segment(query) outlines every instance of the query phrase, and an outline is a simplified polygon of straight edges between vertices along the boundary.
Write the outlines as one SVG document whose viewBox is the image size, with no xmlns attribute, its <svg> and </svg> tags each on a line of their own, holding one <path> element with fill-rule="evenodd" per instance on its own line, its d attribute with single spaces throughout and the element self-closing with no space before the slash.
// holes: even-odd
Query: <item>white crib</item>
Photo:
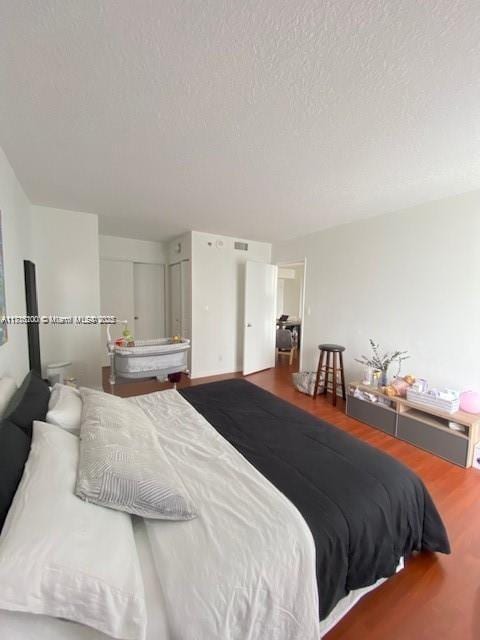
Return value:
<svg viewBox="0 0 480 640">
<path fill-rule="evenodd" d="M 117 376 L 130 379 L 150 377 L 156 376 L 159 380 L 163 380 L 170 374 L 188 371 L 188 351 L 190 347 L 190 340 L 186 339 L 175 341 L 168 338 L 150 340 L 136 340 L 134 346 L 117 346 L 114 341 L 108 340 L 108 347 L 110 362 L 110 384 L 115 384 Z"/>
</svg>

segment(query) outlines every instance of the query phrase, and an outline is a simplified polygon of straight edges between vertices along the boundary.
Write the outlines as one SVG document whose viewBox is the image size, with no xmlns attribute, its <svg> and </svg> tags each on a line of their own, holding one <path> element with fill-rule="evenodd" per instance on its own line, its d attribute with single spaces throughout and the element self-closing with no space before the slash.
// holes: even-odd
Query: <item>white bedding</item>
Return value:
<svg viewBox="0 0 480 640">
<path fill-rule="evenodd" d="M 157 427 L 162 446 L 188 490 L 199 517 L 187 522 L 145 522 L 165 600 L 167 620 L 172 639 L 209 640 L 319 640 L 317 589 L 315 571 L 315 548 L 311 532 L 295 507 L 255 469 L 176 391 L 170 390 L 131 399 L 147 413 Z"/>
<path fill-rule="evenodd" d="M 69 621 L 57 619 L 46 616 L 0 610 L 0 640 L 112 640 L 111 637 L 89 627 Z M 134 531 L 144 583 L 148 618 L 147 640 L 170 640 L 166 625 L 162 600 L 162 594 L 154 566 L 151 549 L 149 545 L 143 520 L 138 519 L 134 520 Z"/>
<path fill-rule="evenodd" d="M 170 390 L 130 399 L 147 413 L 156 425 L 161 442 L 198 510 L 199 518 L 186 522 L 136 521 L 135 536 L 139 551 L 147 598 L 148 625 L 147 640 L 317 640 L 342 617 L 364 593 L 373 587 L 353 593 L 339 603 L 328 619 L 319 624 L 314 542 L 305 521 L 293 505 L 255 469 L 176 391 Z M 0 627 L 3 637 L 13 640 L 107 640 L 107 636 L 86 627 L 46 617 L 0 611 Z"/>
</svg>

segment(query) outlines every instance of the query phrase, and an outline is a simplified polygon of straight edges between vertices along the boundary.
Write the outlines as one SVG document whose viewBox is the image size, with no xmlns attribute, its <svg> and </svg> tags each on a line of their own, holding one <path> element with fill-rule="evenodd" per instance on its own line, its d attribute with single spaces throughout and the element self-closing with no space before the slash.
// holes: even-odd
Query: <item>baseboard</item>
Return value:
<svg viewBox="0 0 480 640">
<path fill-rule="evenodd" d="M 190 377 L 193 381 L 194 380 L 202 378 L 218 376 L 223 376 L 232 375 L 236 374 L 241 373 L 241 370 L 231 371 L 227 371 L 219 370 L 221 371 L 205 372 L 195 373 L 191 373 Z"/>
</svg>

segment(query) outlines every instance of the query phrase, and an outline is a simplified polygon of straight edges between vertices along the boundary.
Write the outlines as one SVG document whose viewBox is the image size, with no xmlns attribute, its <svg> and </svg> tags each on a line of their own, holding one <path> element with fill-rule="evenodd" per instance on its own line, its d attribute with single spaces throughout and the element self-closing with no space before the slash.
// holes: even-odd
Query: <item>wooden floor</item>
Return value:
<svg viewBox="0 0 480 640">
<path fill-rule="evenodd" d="M 414 471 L 423 479 L 433 498 L 446 525 L 452 548 L 451 556 L 422 553 L 408 560 L 406 568 L 372 593 L 366 596 L 325 638 L 331 640 L 480 640 L 480 471 L 462 469 L 346 416 L 342 400 L 335 409 L 324 397 L 315 400 L 296 391 L 291 384 L 291 369 L 287 364 L 249 376 L 248 380 L 348 432 L 354 436 L 392 455 Z M 137 395 L 170 387 L 153 380 L 115 385 L 115 394 L 123 396 Z M 235 374 L 182 382 L 181 386 L 240 376 Z M 104 372 L 104 389 L 108 391 L 108 368 Z"/>
</svg>

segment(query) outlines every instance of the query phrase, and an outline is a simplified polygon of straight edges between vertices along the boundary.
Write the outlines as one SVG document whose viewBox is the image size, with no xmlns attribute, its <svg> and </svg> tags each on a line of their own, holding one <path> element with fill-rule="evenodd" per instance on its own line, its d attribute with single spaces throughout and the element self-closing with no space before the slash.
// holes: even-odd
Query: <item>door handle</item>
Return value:
<svg viewBox="0 0 480 640">
<path fill-rule="evenodd" d="M 252 324 L 251 323 L 247 323 L 247 328 L 251 328 L 252 326 Z"/>
<path fill-rule="evenodd" d="M 140 318 L 138 316 L 134 316 L 134 320 L 138 320 Z"/>
</svg>

